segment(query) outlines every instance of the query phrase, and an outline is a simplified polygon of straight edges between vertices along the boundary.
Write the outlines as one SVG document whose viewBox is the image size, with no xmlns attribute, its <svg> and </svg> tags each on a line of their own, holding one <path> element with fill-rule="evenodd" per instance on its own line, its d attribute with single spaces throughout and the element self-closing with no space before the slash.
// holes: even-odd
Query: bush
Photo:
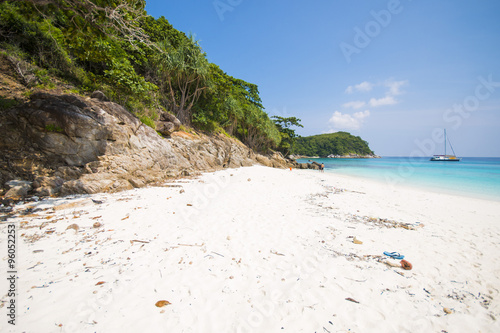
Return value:
<svg viewBox="0 0 500 333">
<path fill-rule="evenodd" d="M 143 115 L 138 118 L 142 121 L 141 122 L 155 130 L 156 130 L 156 126 L 155 121 L 150 118 L 149 116 Z"/>
</svg>

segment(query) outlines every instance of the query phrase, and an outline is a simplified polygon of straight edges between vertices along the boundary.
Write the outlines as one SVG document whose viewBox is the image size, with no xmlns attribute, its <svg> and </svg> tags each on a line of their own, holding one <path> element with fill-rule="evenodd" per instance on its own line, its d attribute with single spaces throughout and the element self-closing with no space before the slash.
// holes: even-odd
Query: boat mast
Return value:
<svg viewBox="0 0 500 333">
<path fill-rule="evenodd" d="M 455 153 L 453 148 L 451 144 L 451 142 L 449 142 L 450 144 L 450 146 L 453 152 L 453 155 L 456 156 L 456 153 Z"/>
<path fill-rule="evenodd" d="M 446 152 L 447 140 L 446 133 L 446 129 L 444 129 L 444 156 L 446 156 Z"/>
</svg>

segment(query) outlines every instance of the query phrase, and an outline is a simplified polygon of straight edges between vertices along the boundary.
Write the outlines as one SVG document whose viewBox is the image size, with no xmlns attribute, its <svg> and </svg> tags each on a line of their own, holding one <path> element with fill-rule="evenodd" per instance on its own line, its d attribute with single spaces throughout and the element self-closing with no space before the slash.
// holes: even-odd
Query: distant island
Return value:
<svg viewBox="0 0 500 333">
<path fill-rule="evenodd" d="M 379 156 L 375 155 L 373 151 L 369 148 L 369 144 L 358 136 L 354 136 L 347 132 L 337 132 L 335 133 L 323 134 L 297 138 L 292 152 L 295 157 L 300 156 L 311 157 L 334 158 L 378 158 Z"/>
</svg>

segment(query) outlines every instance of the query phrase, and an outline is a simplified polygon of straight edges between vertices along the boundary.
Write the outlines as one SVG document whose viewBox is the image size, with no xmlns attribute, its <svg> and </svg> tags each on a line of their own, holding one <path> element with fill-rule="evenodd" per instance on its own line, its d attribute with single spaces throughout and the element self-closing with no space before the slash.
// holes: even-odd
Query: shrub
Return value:
<svg viewBox="0 0 500 333">
<path fill-rule="evenodd" d="M 156 125 L 154 120 L 152 120 L 149 116 L 143 115 L 138 118 L 142 121 L 141 122 L 150 127 L 153 129 L 156 129 Z"/>
</svg>

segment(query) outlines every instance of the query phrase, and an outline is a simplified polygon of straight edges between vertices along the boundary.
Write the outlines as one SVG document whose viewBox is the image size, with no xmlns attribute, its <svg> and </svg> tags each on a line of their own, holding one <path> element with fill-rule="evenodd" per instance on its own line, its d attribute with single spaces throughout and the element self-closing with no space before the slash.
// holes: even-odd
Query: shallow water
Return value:
<svg viewBox="0 0 500 333">
<path fill-rule="evenodd" d="M 389 185 L 400 184 L 423 188 L 438 192 L 451 193 L 500 201 L 500 158 L 489 158 L 465 157 L 459 162 L 430 162 L 429 158 L 391 157 L 384 157 L 379 159 L 310 159 L 320 163 L 324 163 L 326 172 L 337 173 L 368 178 L 385 182 Z M 307 162 L 307 159 L 302 159 L 297 162 Z"/>
</svg>

